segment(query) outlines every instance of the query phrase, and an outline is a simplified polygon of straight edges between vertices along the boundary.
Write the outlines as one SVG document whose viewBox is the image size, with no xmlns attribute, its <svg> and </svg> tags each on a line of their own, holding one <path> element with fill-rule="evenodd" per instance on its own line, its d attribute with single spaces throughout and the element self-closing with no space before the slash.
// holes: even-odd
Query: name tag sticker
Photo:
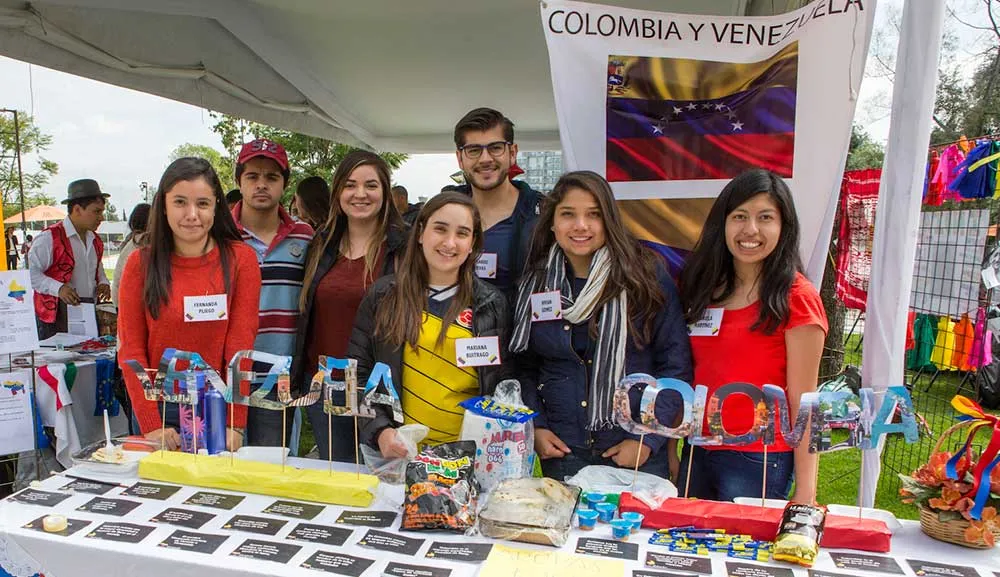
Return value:
<svg viewBox="0 0 1000 577">
<path fill-rule="evenodd" d="M 491 279 L 495 279 L 497 274 L 497 253 L 482 253 L 476 263 L 476 276 L 480 278 Z"/>
<path fill-rule="evenodd" d="M 724 312 L 724 308 L 706 308 L 701 317 L 697 322 L 688 325 L 688 331 L 690 336 L 706 336 L 713 337 L 718 335 L 720 330 Z"/>
<path fill-rule="evenodd" d="M 532 322 L 538 322 L 556 320 L 562 319 L 561 308 L 561 294 L 559 290 L 540 293 L 535 293 L 530 296 L 531 300 Z"/>
<path fill-rule="evenodd" d="M 200 322 L 224 320 L 228 318 L 227 294 L 215 294 L 217 295 L 189 296 L 184 297 L 184 318 L 185 322 Z"/>
<path fill-rule="evenodd" d="M 456 362 L 458 367 L 472 367 L 494 365 L 501 365 L 498 336 L 487 337 L 456 339 L 455 343 L 456 351 Z"/>
</svg>

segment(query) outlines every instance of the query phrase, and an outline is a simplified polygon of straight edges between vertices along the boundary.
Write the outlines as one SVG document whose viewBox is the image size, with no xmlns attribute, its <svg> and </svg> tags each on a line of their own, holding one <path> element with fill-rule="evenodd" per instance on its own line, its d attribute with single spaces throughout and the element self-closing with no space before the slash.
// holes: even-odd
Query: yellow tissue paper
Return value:
<svg viewBox="0 0 1000 577">
<path fill-rule="evenodd" d="M 368 507 L 372 501 L 379 479 L 371 475 L 297 468 L 275 464 L 250 461 L 218 456 L 194 455 L 187 453 L 157 451 L 140 460 L 138 472 L 140 478 L 180 484 L 261 494 L 307 501 L 356 507 Z"/>
</svg>

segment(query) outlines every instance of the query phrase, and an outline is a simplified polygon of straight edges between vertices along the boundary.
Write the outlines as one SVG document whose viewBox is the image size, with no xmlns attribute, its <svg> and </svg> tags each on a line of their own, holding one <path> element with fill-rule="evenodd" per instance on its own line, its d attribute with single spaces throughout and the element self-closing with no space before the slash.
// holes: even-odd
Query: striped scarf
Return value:
<svg viewBox="0 0 1000 577">
<path fill-rule="evenodd" d="M 576 325 L 589 321 L 603 292 L 611 267 L 610 253 L 605 245 L 595 253 L 591 262 L 586 283 L 574 302 L 571 283 L 566 274 L 565 255 L 557 243 L 552 245 L 549 255 L 543 284 L 540 275 L 533 274 L 525 278 L 520 285 L 515 309 L 517 322 L 511 342 L 511 351 L 515 353 L 525 351 L 529 342 L 531 323 L 530 298 L 533 293 L 559 290 L 561 295 L 562 316 L 569 322 Z M 624 289 L 620 295 L 604 304 L 599 314 L 596 348 L 590 373 L 588 412 L 588 430 L 608 429 L 614 426 L 612 402 L 616 385 L 624 377 L 627 334 L 627 297 Z"/>
</svg>

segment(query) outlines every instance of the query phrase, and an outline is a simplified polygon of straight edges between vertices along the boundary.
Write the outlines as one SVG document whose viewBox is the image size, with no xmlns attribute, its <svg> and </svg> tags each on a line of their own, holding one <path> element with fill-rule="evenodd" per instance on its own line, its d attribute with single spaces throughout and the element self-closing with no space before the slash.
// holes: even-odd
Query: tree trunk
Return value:
<svg viewBox="0 0 1000 577">
<path fill-rule="evenodd" d="M 824 346 L 824 350 L 819 373 L 821 383 L 837 375 L 843 370 L 844 362 L 844 330 L 846 307 L 837 298 L 835 293 L 836 281 L 836 272 L 834 264 L 837 258 L 837 245 L 833 239 L 830 244 L 820 295 L 827 315 L 829 329 Z M 840 216 L 838 213 L 833 229 L 835 238 L 839 228 Z"/>
</svg>

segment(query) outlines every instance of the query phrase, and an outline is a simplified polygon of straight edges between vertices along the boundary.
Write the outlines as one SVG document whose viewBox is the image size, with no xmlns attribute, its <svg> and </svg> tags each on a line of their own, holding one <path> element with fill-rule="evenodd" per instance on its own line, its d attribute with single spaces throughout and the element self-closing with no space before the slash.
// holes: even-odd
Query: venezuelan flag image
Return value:
<svg viewBox="0 0 1000 577">
<path fill-rule="evenodd" d="M 765 168 L 785 177 L 793 177 L 795 109 L 798 60 L 798 43 L 793 43 L 770 58 L 756 63 L 731 63 L 688 59 L 628 56 L 609 56 L 608 63 L 606 174 L 609 182 L 676 181 L 731 178 L 750 168 Z"/>
</svg>

